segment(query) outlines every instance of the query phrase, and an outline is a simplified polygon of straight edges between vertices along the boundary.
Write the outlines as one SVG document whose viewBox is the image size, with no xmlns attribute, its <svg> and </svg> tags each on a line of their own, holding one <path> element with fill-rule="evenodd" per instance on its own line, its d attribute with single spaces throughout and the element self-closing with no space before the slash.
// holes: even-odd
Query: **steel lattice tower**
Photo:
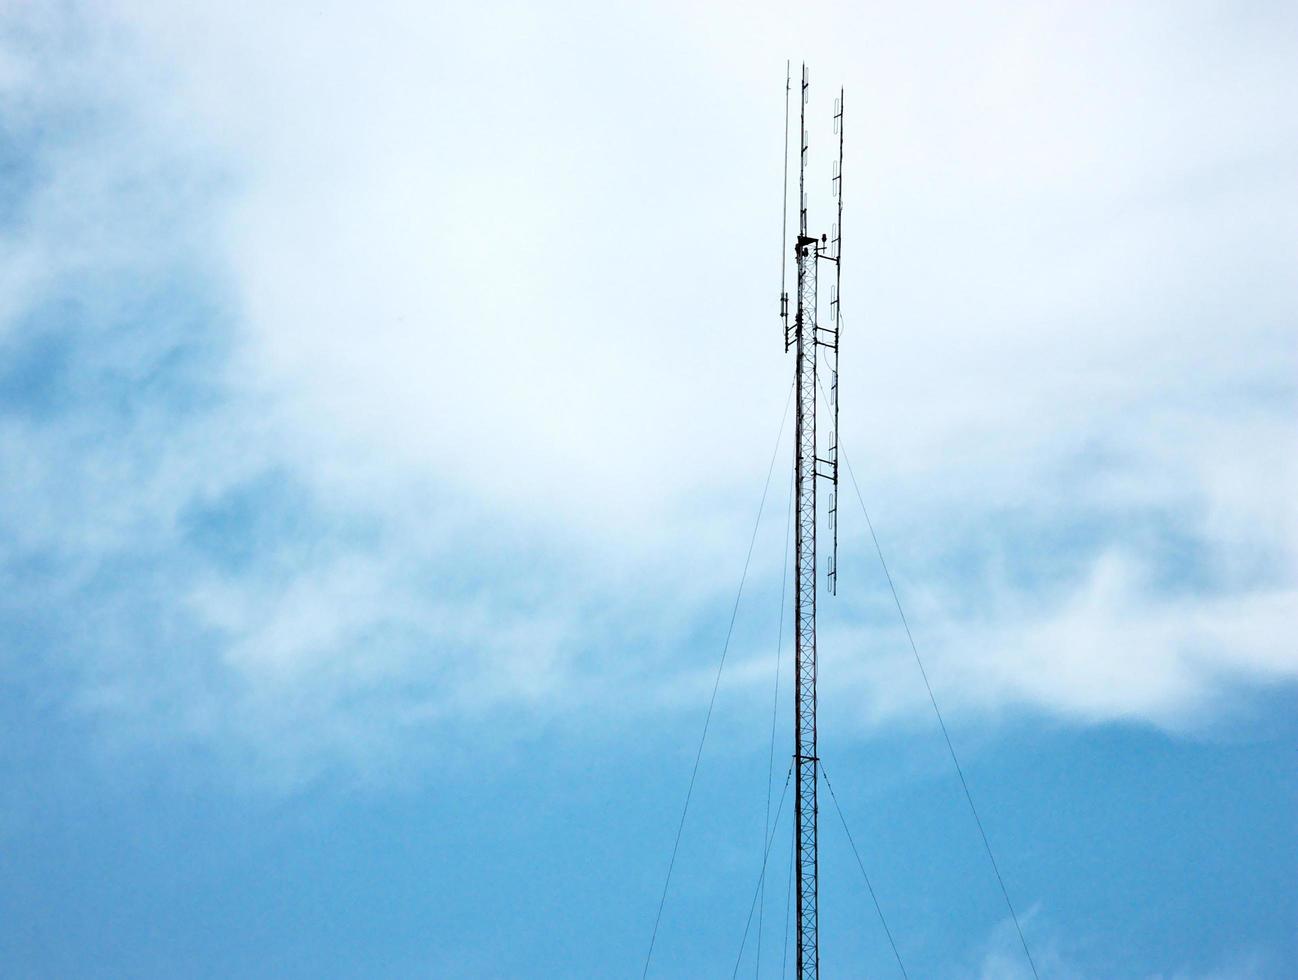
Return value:
<svg viewBox="0 0 1298 980">
<path fill-rule="evenodd" d="M 841 317 L 839 308 L 841 231 L 842 91 L 835 107 L 834 124 L 839 137 L 839 154 L 833 170 L 832 188 L 837 201 L 838 222 L 833 226 L 833 236 L 808 234 L 806 179 L 808 148 L 806 123 L 809 83 L 805 63 L 801 73 L 799 192 L 799 223 L 794 252 L 797 274 L 797 298 L 793 322 L 789 324 L 787 292 L 780 296 L 786 348 L 795 350 L 796 439 L 795 452 L 795 727 L 794 762 L 796 797 L 795 848 L 797 888 L 797 975 L 800 980 L 817 980 L 819 971 L 818 922 L 818 848 L 817 659 L 816 655 L 818 480 L 829 481 L 827 521 L 834 542 L 826 564 L 826 584 L 830 594 L 836 593 L 838 451 L 838 400 L 837 363 Z M 822 259 L 836 266 L 827 326 L 818 323 L 818 271 Z M 827 398 L 831 416 L 822 456 L 818 445 L 817 404 L 824 387 L 819 373 L 823 366 L 830 376 Z M 788 81 L 786 76 L 786 143 Z"/>
</svg>

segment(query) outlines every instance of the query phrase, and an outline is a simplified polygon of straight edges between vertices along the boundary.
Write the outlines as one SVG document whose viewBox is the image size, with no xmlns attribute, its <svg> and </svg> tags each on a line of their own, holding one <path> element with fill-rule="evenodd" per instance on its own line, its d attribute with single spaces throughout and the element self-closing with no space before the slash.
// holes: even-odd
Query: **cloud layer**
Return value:
<svg viewBox="0 0 1298 980">
<path fill-rule="evenodd" d="M 722 22 L 715 11 L 486 10 L 433 19 L 417 6 L 177 10 L 125 4 L 8 14 L 0 66 L 7 134 L 2 296 L 5 615 L 74 706 L 119 729 L 240 747 L 285 760 L 363 760 L 457 718 L 508 715 L 522 731 L 609 696 L 639 712 L 679 703 L 713 656 L 789 384 L 776 321 L 782 47 L 812 33 L 773 7 Z M 1228 708 L 1241 687 L 1293 681 L 1298 533 L 1293 510 L 1296 339 L 1293 73 L 1283 25 L 1200 7 L 1122 12 L 1081 6 L 1044 13 L 992 9 L 936 44 L 925 22 L 938 11 L 838 11 L 834 39 L 811 46 L 818 149 L 829 142 L 830 76 L 849 88 L 843 434 L 943 690 L 957 711 L 1043 710 L 1086 722 L 1126 717 L 1177 728 Z M 826 670 L 839 670 L 842 711 L 881 724 L 922 709 L 858 519 L 845 517 L 849 597 L 829 616 Z M 778 592 L 783 485 L 777 474 L 753 576 L 759 597 Z M 742 633 L 737 683 L 765 676 L 770 644 Z M 827 205 L 827 154 L 813 158 L 813 209 Z"/>
</svg>

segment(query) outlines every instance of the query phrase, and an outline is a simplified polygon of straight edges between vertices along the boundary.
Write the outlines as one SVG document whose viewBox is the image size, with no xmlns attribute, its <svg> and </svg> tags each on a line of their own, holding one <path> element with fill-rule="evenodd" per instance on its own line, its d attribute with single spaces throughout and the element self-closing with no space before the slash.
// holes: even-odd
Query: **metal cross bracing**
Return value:
<svg viewBox="0 0 1298 980">
<path fill-rule="evenodd" d="M 796 434 L 795 457 L 795 730 L 794 763 L 796 792 L 795 849 L 797 888 L 797 975 L 800 980 L 817 980 L 819 973 L 818 915 L 818 848 L 817 661 L 816 628 L 818 582 L 817 573 L 818 480 L 829 481 L 828 522 L 834 541 L 826 566 L 826 586 L 832 595 L 837 589 L 838 386 L 837 363 L 841 320 L 839 256 L 841 245 L 842 94 L 835 103 L 834 125 L 839 137 L 839 157 L 833 168 L 832 189 L 838 201 L 838 220 L 833 227 L 833 239 L 809 235 L 806 177 L 809 150 L 806 126 L 809 80 L 805 64 L 801 74 L 799 193 L 799 230 L 793 247 L 797 273 L 796 309 L 792 325 L 787 322 L 787 296 L 781 294 L 781 315 L 785 322 L 785 347 L 795 350 Z M 821 349 L 825 349 L 823 368 L 829 372 L 830 424 L 823 457 L 818 450 L 817 405 Z M 828 323 L 822 326 L 818 318 L 818 271 L 822 259 L 836 265 Z"/>
</svg>

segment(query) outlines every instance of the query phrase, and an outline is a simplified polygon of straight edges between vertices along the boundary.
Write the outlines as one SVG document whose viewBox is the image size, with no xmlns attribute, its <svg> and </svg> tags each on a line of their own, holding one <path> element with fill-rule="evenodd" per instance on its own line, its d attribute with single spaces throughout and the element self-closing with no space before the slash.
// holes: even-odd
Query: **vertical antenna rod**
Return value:
<svg viewBox="0 0 1298 980">
<path fill-rule="evenodd" d="M 789 95 L 791 86 L 790 61 L 786 60 L 786 82 L 784 116 L 784 138 L 782 199 L 781 270 L 780 314 L 784 328 L 785 350 L 789 350 L 790 340 L 788 310 L 788 294 L 786 288 L 786 273 L 787 255 L 786 251 L 787 233 L 788 158 L 789 114 Z"/>
<path fill-rule="evenodd" d="M 831 287 L 830 318 L 831 326 L 817 334 L 827 348 L 830 377 L 829 401 L 833 417 L 828 449 L 828 458 L 820 461 L 827 465 L 830 482 L 828 513 L 828 525 L 832 535 L 832 546 L 827 568 L 827 585 L 831 595 L 837 595 L 838 561 L 838 446 L 839 412 L 838 361 L 841 333 L 841 269 L 843 133 L 843 88 L 835 103 L 833 128 L 839 139 L 838 159 L 834 162 L 831 185 L 833 195 L 837 202 L 837 219 L 833 226 L 827 257 L 835 264 L 835 282 Z"/>
</svg>

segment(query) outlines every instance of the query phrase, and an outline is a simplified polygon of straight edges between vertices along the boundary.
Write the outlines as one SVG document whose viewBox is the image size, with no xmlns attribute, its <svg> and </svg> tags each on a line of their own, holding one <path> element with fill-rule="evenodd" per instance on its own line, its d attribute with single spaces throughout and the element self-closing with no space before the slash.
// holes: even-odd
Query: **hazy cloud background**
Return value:
<svg viewBox="0 0 1298 980">
<path fill-rule="evenodd" d="M 511 703 L 550 713 L 594 688 L 635 702 L 672 678 L 681 628 L 731 584 L 787 386 L 776 326 L 782 59 L 795 46 L 813 62 L 813 193 L 827 183 L 831 85 L 848 86 L 844 439 L 873 500 L 925 640 L 959 708 L 1037 707 L 1085 720 L 1131 716 L 1174 726 L 1214 708 L 1234 687 L 1295 676 L 1294 366 L 1295 148 L 1287 17 L 1278 8 L 1238 18 L 1220 7 L 943 10 L 940 38 L 928 30 L 937 9 L 833 11 L 789 25 L 779 7 L 723 10 L 464 9 L 431 19 L 402 8 L 112 5 L 10 8 L 3 70 L 10 146 L 4 335 L 14 387 L 44 386 L 4 420 L 8 550 L 50 569 L 30 598 L 98 623 L 59 644 L 75 700 L 111 719 L 157 697 L 182 735 L 265 737 L 289 703 L 297 738 L 323 738 L 342 752 L 371 709 L 379 726 Z M 843 667 L 868 718 L 901 712 L 886 655 L 863 663 L 877 591 L 854 514 Z M 616 635 L 659 651 L 643 675 Z"/>
</svg>

